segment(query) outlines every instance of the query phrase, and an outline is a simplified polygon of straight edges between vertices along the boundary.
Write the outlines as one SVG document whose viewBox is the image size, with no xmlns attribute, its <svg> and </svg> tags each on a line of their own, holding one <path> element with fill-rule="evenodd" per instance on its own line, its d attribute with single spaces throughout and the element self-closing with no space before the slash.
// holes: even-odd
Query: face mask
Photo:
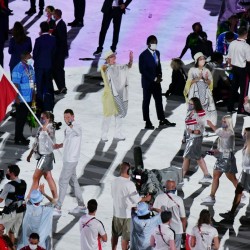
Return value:
<svg viewBox="0 0 250 250">
<path fill-rule="evenodd" d="M 172 190 L 167 190 L 166 193 L 170 193 L 175 194 L 176 190 L 176 189 Z"/>
<path fill-rule="evenodd" d="M 198 61 L 198 66 L 203 67 L 205 64 L 205 60 L 202 60 Z"/>
<path fill-rule="evenodd" d="M 54 20 L 55 22 L 56 19 L 52 14 L 52 18 L 51 16 L 52 20 Z"/>
<path fill-rule="evenodd" d="M 224 128 L 228 128 L 228 125 L 226 123 L 222 123 L 221 127 Z"/>
<path fill-rule="evenodd" d="M 40 121 L 43 126 L 45 124 L 45 120 L 41 118 Z"/>
<path fill-rule="evenodd" d="M 157 44 L 150 44 L 150 49 L 154 51 L 157 49 Z"/>
<path fill-rule="evenodd" d="M 194 105 L 189 104 L 188 107 L 188 111 L 190 111 L 194 110 Z"/>
<path fill-rule="evenodd" d="M 47 17 L 49 16 L 48 13 L 45 13 L 44 16 Z"/>
<path fill-rule="evenodd" d="M 243 134 L 242 136 L 243 140 L 246 140 L 246 134 Z"/>
<path fill-rule="evenodd" d="M 34 250 L 38 248 L 37 247 L 38 245 L 29 244 L 30 249 Z"/>
<path fill-rule="evenodd" d="M 33 59 L 31 58 L 27 60 L 27 64 L 29 65 L 33 65 L 34 63 Z"/>
<path fill-rule="evenodd" d="M 7 179 L 10 180 L 10 174 L 7 173 L 6 176 Z"/>
</svg>

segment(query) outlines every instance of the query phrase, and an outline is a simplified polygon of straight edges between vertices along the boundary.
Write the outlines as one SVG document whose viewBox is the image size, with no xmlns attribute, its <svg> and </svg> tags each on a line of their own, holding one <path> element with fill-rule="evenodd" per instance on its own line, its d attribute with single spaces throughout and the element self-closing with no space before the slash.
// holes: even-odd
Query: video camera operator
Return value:
<svg viewBox="0 0 250 250">
<path fill-rule="evenodd" d="M 7 233 L 9 233 L 10 238 L 13 244 L 15 243 L 15 236 L 17 237 L 19 229 L 21 225 L 23 217 L 23 213 L 25 209 L 23 203 L 27 186 L 24 180 L 17 178 L 20 172 L 20 168 L 16 165 L 9 165 L 6 174 L 6 178 L 10 181 L 4 185 L 3 189 L 0 195 L 0 203 L 4 201 L 5 205 L 1 213 L 0 218 L 0 224 L 4 224 Z"/>
</svg>

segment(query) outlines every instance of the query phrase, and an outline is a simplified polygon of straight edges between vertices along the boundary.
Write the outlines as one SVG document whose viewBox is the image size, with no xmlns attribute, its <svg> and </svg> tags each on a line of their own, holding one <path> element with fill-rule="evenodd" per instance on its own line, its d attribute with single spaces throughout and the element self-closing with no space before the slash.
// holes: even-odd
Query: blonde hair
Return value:
<svg viewBox="0 0 250 250">
<path fill-rule="evenodd" d="M 230 130 L 234 133 L 233 123 L 232 118 L 230 115 L 226 115 L 221 119 L 224 119 L 228 127 L 227 126 L 226 130 Z"/>
<path fill-rule="evenodd" d="M 178 58 L 173 58 L 170 65 L 173 70 L 180 70 L 184 65 L 184 64 L 182 60 Z"/>
</svg>

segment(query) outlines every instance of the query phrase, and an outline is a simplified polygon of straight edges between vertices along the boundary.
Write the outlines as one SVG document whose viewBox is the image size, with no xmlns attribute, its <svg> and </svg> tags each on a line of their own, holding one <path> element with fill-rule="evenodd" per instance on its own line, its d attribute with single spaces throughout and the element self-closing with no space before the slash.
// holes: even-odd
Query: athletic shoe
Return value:
<svg viewBox="0 0 250 250">
<path fill-rule="evenodd" d="M 247 196 L 243 193 L 242 192 L 242 196 L 240 202 L 241 203 L 246 204 L 248 200 Z"/>
<path fill-rule="evenodd" d="M 87 213 L 87 209 L 86 206 L 76 206 L 78 207 L 73 208 L 75 209 L 69 210 L 69 213 L 74 214 L 83 213 Z"/>
<path fill-rule="evenodd" d="M 208 175 L 203 177 L 199 182 L 199 184 L 211 184 L 212 180 L 212 176 L 210 174 Z"/>
<path fill-rule="evenodd" d="M 213 205 L 216 201 L 215 198 L 214 198 L 209 195 L 210 196 L 206 196 L 208 197 L 202 199 L 202 203 L 213 203 Z"/>
<path fill-rule="evenodd" d="M 108 141 L 108 138 L 107 137 L 103 137 L 102 136 L 101 141 L 106 142 Z"/>
<path fill-rule="evenodd" d="M 61 216 L 62 212 L 61 209 L 60 209 L 56 207 L 55 207 L 53 212 L 53 216 Z"/>
<path fill-rule="evenodd" d="M 151 122 L 146 122 L 145 127 L 145 129 L 152 130 L 154 130 L 154 127 Z"/>
</svg>

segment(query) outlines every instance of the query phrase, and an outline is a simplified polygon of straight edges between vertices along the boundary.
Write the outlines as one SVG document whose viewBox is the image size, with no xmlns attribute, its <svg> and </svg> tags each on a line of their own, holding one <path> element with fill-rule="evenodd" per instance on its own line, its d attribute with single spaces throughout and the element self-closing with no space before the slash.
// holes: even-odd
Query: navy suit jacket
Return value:
<svg viewBox="0 0 250 250">
<path fill-rule="evenodd" d="M 105 0 L 102 7 L 101 11 L 104 13 L 110 12 L 112 9 L 113 0 Z M 133 0 L 127 0 L 124 2 L 123 0 L 119 0 L 119 5 L 124 4 L 125 4 L 126 8 L 132 1 Z M 123 10 L 123 13 L 125 13 L 125 10 Z"/>
<path fill-rule="evenodd" d="M 52 63 L 54 59 L 55 55 L 56 44 L 56 40 L 55 37 L 49 34 L 42 34 L 41 36 L 36 39 L 33 52 L 34 66 L 35 68 L 39 68 L 48 69 L 52 68 Z"/>
<path fill-rule="evenodd" d="M 56 57 L 60 57 L 61 59 L 62 55 L 64 58 L 68 57 L 68 52 L 67 35 L 67 28 L 65 22 L 61 19 L 56 25 L 54 29 L 52 34 L 55 36 L 56 40 Z"/>
<path fill-rule="evenodd" d="M 141 74 L 141 78 L 142 88 L 146 88 L 151 86 L 150 85 L 154 83 L 156 77 L 161 76 L 162 74 L 161 64 L 160 59 L 160 53 L 157 49 L 156 52 L 156 54 L 158 58 L 158 64 L 156 64 L 155 60 L 151 52 L 147 49 L 141 53 L 139 57 L 139 70 Z"/>
</svg>

